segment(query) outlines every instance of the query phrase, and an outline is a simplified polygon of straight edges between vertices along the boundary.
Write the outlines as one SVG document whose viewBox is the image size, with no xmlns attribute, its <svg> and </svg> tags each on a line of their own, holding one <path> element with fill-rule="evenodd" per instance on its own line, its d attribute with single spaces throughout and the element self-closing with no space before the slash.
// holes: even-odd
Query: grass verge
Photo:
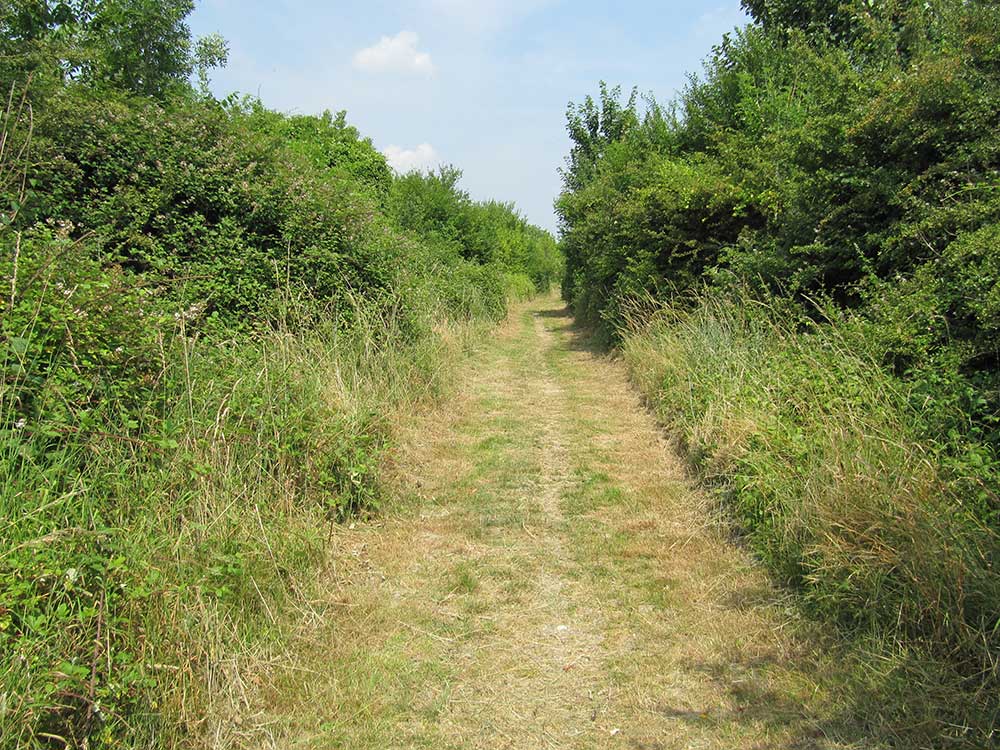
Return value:
<svg viewBox="0 0 1000 750">
<path fill-rule="evenodd" d="M 907 747 L 983 747 L 997 740 L 1000 581 L 994 569 L 1000 548 L 995 523 L 996 498 L 988 472 L 973 458 L 982 448 L 954 436 L 949 444 L 928 440 L 923 416 L 906 384 L 887 374 L 866 339 L 864 322 L 844 318 L 816 325 L 766 302 L 707 295 L 690 313 L 666 310 L 625 336 L 624 356 L 633 376 L 661 419 L 675 431 L 696 472 L 717 491 L 750 546 L 781 580 L 796 587 L 807 610 L 836 623 L 858 640 L 856 682 L 860 703 L 855 710 L 883 733 Z"/>
<path fill-rule="evenodd" d="M 4 433 L 0 457 L 0 746 L 21 748 L 151 746 L 180 747 L 253 745 L 265 734 L 247 711 L 247 695 L 284 659 L 287 622 L 314 616 L 309 602 L 310 578 L 325 559 L 330 526 L 353 514 L 370 512 L 379 506 L 381 457 L 401 416 L 446 390 L 451 365 L 473 323 L 447 324 L 429 312 L 419 325 L 360 306 L 337 323 L 275 328 L 265 334 L 227 338 L 184 335 L 182 319 L 172 334 L 162 337 L 162 370 L 156 399 L 148 406 L 148 423 L 96 427 L 79 414 L 58 429 L 22 420 Z"/>
</svg>

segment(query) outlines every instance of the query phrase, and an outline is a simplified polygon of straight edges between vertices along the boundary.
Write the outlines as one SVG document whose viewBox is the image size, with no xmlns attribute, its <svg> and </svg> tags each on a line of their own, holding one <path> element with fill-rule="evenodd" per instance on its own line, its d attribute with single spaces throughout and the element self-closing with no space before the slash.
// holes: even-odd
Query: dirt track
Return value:
<svg viewBox="0 0 1000 750">
<path fill-rule="evenodd" d="M 288 672 L 267 693 L 272 738 L 277 747 L 354 748 L 863 748 L 831 739 L 845 734 L 823 682 L 825 658 L 754 562 L 710 524 L 705 499 L 686 479 L 677 458 L 627 382 L 622 366 L 589 348 L 559 301 L 542 298 L 517 309 L 508 324 L 471 357 L 458 400 L 408 428 L 394 462 L 401 505 L 378 521 L 336 533 L 335 565 L 327 574 L 326 623 L 301 643 L 298 658 L 308 669 Z"/>
</svg>

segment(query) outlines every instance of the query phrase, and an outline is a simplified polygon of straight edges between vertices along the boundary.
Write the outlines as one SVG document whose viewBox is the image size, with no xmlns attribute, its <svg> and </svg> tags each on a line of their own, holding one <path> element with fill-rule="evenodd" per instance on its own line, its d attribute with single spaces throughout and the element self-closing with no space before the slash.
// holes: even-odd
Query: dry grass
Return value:
<svg viewBox="0 0 1000 750">
<path fill-rule="evenodd" d="M 757 300 L 708 294 L 687 314 L 667 310 L 625 338 L 624 359 L 657 413 L 683 441 L 684 452 L 707 485 L 716 488 L 720 510 L 740 525 L 744 540 L 780 579 L 795 588 L 798 602 L 815 617 L 838 624 L 846 640 L 845 710 L 865 716 L 873 731 L 901 747 L 982 747 L 995 744 L 997 721 L 997 579 L 994 568 L 998 540 L 982 504 L 991 496 L 989 467 L 960 433 L 930 437 L 925 412 L 935 398 L 882 370 L 879 353 L 865 342 L 870 330 L 861 318 L 841 317 L 817 326 L 789 320 L 777 308 Z"/>
<path fill-rule="evenodd" d="M 319 619 L 306 619 L 290 647 L 291 660 L 254 698 L 255 710 L 265 710 L 272 744 L 279 747 L 419 748 L 813 748 L 875 747 L 856 739 L 854 721 L 831 715 L 834 672 L 820 650 L 818 634 L 807 632 L 750 559 L 725 541 L 705 513 L 705 500 L 687 484 L 680 463 L 628 385 L 622 366 L 589 350 L 553 299 L 520 306 L 499 334 L 478 346 L 457 396 L 446 409 L 429 412 L 403 428 L 391 471 L 399 504 L 377 522 L 334 531 L 329 566 L 317 582 Z"/>
</svg>

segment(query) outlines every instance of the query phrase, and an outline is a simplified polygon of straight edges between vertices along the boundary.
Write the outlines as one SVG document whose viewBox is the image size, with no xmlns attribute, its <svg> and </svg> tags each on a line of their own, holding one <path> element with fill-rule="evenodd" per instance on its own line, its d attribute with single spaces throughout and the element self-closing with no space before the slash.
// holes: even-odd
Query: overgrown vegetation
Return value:
<svg viewBox="0 0 1000 750">
<path fill-rule="evenodd" d="M 623 342 L 631 367 L 657 409 L 677 428 L 697 469 L 719 489 L 755 548 L 779 577 L 802 590 L 804 603 L 866 644 L 872 655 L 857 672 L 873 698 L 862 710 L 901 746 L 985 746 L 996 742 L 1000 616 L 997 586 L 1000 419 L 1000 341 L 996 329 L 1000 266 L 1000 147 L 996 120 L 1000 104 L 1000 9 L 988 2 L 765 2 L 745 3 L 755 22 L 725 37 L 676 103 L 666 107 L 602 87 L 600 97 L 569 108 L 571 151 L 558 204 L 568 264 L 562 291 L 580 317 L 596 326 L 607 340 Z"/>
<path fill-rule="evenodd" d="M 440 392 L 463 325 L 503 318 L 508 294 L 546 289 L 561 272 L 557 244 L 504 203 L 475 203 L 457 187 L 458 171 L 395 176 L 378 151 L 339 115 L 285 117 L 250 99 L 213 100 L 206 92 L 207 71 L 227 57 L 221 38 L 193 40 L 184 22 L 190 1 L 107 0 L 82 2 L 17 1 L 0 7 L 0 79 L 8 86 L 0 131 L 0 728 L 2 747 L 94 747 L 196 744 L 241 709 L 243 670 L 269 653 L 288 607 L 302 605 L 305 580 L 323 556 L 327 525 L 379 507 L 379 463 L 397 415 Z"/>
</svg>

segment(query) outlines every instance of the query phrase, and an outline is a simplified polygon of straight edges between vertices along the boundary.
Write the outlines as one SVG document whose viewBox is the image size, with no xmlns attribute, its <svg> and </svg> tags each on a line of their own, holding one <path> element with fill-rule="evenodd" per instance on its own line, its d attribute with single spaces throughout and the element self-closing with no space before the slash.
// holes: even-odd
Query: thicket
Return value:
<svg viewBox="0 0 1000 750">
<path fill-rule="evenodd" d="M 326 525 L 378 508 L 380 457 L 391 440 L 394 415 L 440 392 L 459 336 L 454 326 L 503 317 L 508 294 L 544 289 L 562 272 L 554 238 L 530 225 L 508 204 L 475 202 L 457 187 L 458 171 L 397 176 L 343 115 L 284 116 L 251 99 L 215 100 L 206 93 L 207 72 L 227 56 L 221 38 L 193 40 L 184 22 L 191 1 L 114 0 L 61 2 L 18 0 L 0 5 L 0 77 L 4 91 L 0 138 L 0 747 L 104 747 L 158 743 L 184 746 L 206 736 L 251 742 L 241 721 L 246 681 L 265 670 L 290 606 L 303 606 L 310 573 L 323 558 Z"/>
<path fill-rule="evenodd" d="M 996 741 L 1000 653 L 1000 592 L 998 588 L 1000 459 L 1000 200 L 1000 11 L 994 2 L 867 2 L 763 0 L 745 3 L 755 22 L 726 36 L 676 102 L 667 107 L 607 88 L 567 112 L 572 145 L 558 207 L 567 262 L 562 291 L 575 310 L 608 340 L 623 342 L 632 369 L 663 416 L 676 426 L 694 464 L 720 491 L 754 547 L 780 578 L 799 588 L 808 607 L 861 638 L 875 654 L 858 671 L 872 689 L 871 701 L 855 709 L 904 746 L 986 746 Z"/>
</svg>

